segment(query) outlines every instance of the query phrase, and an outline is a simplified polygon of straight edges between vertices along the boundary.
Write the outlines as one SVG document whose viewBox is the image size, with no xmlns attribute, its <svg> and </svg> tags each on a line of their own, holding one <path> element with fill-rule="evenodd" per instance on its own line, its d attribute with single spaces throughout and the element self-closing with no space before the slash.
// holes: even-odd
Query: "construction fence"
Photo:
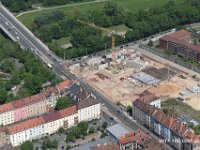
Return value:
<svg viewBox="0 0 200 150">
<path fill-rule="evenodd" d="M 159 56 L 166 59 L 171 61 L 182 66 L 192 70 L 198 73 L 200 73 L 200 63 L 199 65 L 197 64 L 192 64 L 185 61 L 179 57 L 175 55 L 170 55 L 166 53 L 162 50 L 155 48 L 153 48 L 143 44 L 140 44 L 140 47 L 145 50 L 149 52 Z"/>
</svg>

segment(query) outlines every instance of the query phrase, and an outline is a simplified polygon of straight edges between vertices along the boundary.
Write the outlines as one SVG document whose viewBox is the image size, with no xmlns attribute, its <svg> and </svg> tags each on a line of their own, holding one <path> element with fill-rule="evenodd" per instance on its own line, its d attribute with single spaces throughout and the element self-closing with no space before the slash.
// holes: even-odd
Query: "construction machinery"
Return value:
<svg viewBox="0 0 200 150">
<path fill-rule="evenodd" d="M 100 30 L 103 31 L 107 32 L 107 33 L 111 34 L 112 42 L 112 58 L 113 62 L 116 62 L 115 45 L 115 34 L 116 36 L 115 31 L 102 27 L 98 26 L 93 23 L 88 23 L 88 22 L 77 19 L 77 21 L 81 23 L 89 26 Z"/>
</svg>

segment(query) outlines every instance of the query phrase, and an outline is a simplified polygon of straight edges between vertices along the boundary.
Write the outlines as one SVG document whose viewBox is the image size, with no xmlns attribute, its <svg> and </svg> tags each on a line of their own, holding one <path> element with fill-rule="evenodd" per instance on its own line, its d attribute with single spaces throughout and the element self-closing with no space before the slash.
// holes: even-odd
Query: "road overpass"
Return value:
<svg viewBox="0 0 200 150">
<path fill-rule="evenodd" d="M 29 29 L 24 26 L 21 22 L 17 20 L 11 12 L 9 12 L 0 2 L 0 27 L 13 41 L 18 42 L 22 49 L 27 49 L 33 52 L 34 56 L 35 55 L 47 64 L 53 64 L 54 61 L 60 62 L 60 58 L 58 57 L 53 53 L 52 53 L 46 45 L 36 37 L 33 34 Z"/>
<path fill-rule="evenodd" d="M 21 46 L 21 47 L 29 50 L 37 57 L 47 64 L 47 63 L 51 63 L 52 65 L 52 71 L 54 71 L 59 77 L 63 76 L 66 78 L 73 80 L 78 80 L 83 87 L 89 92 L 94 94 L 100 102 L 105 104 L 105 106 L 109 108 L 110 112 L 115 116 L 121 120 L 130 127 L 135 130 L 139 128 L 146 132 L 149 132 L 149 135 L 155 139 L 159 140 L 159 138 L 154 135 L 141 125 L 138 123 L 132 120 L 121 112 L 119 107 L 116 104 L 112 102 L 103 95 L 100 93 L 96 91 L 87 83 L 81 79 L 71 74 L 66 70 L 62 67 L 62 63 L 60 59 L 53 53 L 49 50 L 47 46 L 46 46 L 36 37 L 19 21 L 13 16 L 11 12 L 9 12 L 1 3 L 0 5 L 0 26 L 3 31 L 5 31 L 12 40 L 18 42 Z M 163 144 L 168 148 L 166 149 L 172 149 L 167 144 Z"/>
</svg>

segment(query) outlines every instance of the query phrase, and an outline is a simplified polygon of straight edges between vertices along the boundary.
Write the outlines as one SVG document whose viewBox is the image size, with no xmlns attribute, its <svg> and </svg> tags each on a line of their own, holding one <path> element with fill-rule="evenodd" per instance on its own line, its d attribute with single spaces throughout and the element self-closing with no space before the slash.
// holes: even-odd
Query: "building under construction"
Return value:
<svg viewBox="0 0 200 150">
<path fill-rule="evenodd" d="M 159 39 L 159 47 L 162 49 L 168 49 L 172 51 L 171 54 L 175 54 L 194 61 L 199 63 L 200 61 L 200 45 L 193 43 L 192 42 L 192 33 L 185 30 L 180 30 L 171 34 L 167 35 L 164 36 Z"/>
</svg>

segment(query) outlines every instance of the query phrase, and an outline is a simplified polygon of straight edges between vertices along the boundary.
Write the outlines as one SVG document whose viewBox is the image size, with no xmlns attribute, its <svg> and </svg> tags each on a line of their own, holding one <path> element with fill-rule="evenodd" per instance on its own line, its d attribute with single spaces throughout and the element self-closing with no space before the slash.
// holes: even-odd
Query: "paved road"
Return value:
<svg viewBox="0 0 200 150">
<path fill-rule="evenodd" d="M 32 48 L 36 48 L 41 55 L 38 55 L 39 58 L 43 57 L 43 55 L 47 58 L 52 61 L 52 71 L 53 71 L 59 76 L 63 76 L 69 79 L 74 80 L 78 80 L 83 87 L 83 88 L 92 93 L 93 93 L 100 102 L 105 104 L 106 107 L 108 107 L 110 112 L 116 117 L 122 121 L 128 126 L 134 130 L 140 128 L 145 132 L 149 132 L 148 130 L 138 123 L 134 121 L 121 112 L 120 108 L 114 103 L 113 103 L 103 95 L 100 93 L 96 91 L 87 83 L 81 79 L 71 74 L 61 66 L 59 58 L 55 57 L 53 53 L 49 52 L 48 48 L 39 40 L 25 27 L 10 13 L 3 7 L 1 5 L 0 9 L 0 13 L 7 22 L 17 31 L 17 36 L 20 38 L 25 38 L 22 40 L 26 40 L 23 42 L 31 44 L 31 46 L 35 46 Z M 159 140 L 159 138 L 151 133 L 149 135 L 154 138 L 158 140 Z M 167 147 L 169 148 L 167 149 L 171 149 L 166 143 L 165 145 Z M 24 46 L 26 46 L 25 43 Z M 35 49 L 32 50 L 35 51 Z"/>
<path fill-rule="evenodd" d="M 48 57 L 51 61 L 55 61 L 59 62 L 61 60 L 49 50 L 48 47 L 47 47 L 37 38 L 20 22 L 4 7 L 1 4 L 0 9 L 0 18 L 1 24 L 3 24 L 3 29 L 8 29 L 6 30 L 10 31 L 11 35 L 16 38 L 19 44 L 22 45 L 27 49 L 34 51 L 36 55 L 36 51 L 41 53 L 37 55 L 39 55 L 45 54 L 47 58 L 44 59 L 48 59 Z M 4 25 L 3 23 L 4 21 L 5 23 Z M 42 56 L 45 57 L 44 55 Z"/>
</svg>

